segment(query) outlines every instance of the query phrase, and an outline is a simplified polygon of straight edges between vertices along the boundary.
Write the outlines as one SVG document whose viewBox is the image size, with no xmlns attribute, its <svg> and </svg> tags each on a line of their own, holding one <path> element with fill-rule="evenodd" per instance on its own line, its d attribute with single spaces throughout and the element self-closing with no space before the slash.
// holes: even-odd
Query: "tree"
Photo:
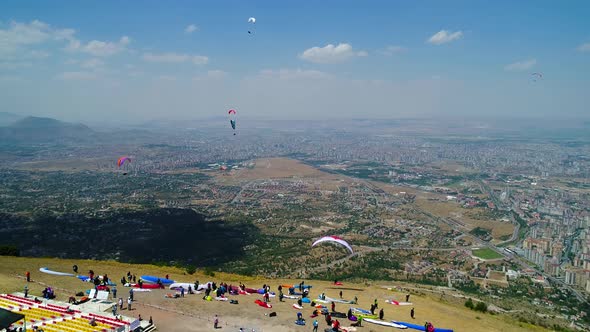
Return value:
<svg viewBox="0 0 590 332">
<path fill-rule="evenodd" d="M 471 299 L 470 297 L 465 303 L 465 307 L 470 308 L 468 309 L 472 309 L 474 308 L 474 304 L 472 300 Z"/>
<path fill-rule="evenodd" d="M 483 302 L 479 302 L 475 305 L 474 310 L 484 312 L 484 313 L 487 312 L 487 304 Z"/>
</svg>

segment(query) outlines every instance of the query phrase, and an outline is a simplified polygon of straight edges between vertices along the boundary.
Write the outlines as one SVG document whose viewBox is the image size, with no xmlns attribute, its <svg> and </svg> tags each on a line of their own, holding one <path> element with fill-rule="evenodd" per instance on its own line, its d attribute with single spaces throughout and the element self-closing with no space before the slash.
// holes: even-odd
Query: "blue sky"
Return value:
<svg viewBox="0 0 590 332">
<path fill-rule="evenodd" d="M 584 1 L 242 1 L 10 1 L 0 1 L 0 96 L 2 111 L 49 116 L 78 121 L 100 121 L 106 118 L 124 121 L 158 118 L 195 118 L 220 114 L 231 107 L 253 117 L 326 118 L 337 116 L 382 118 L 460 116 L 588 117 L 590 96 L 590 2 Z M 544 78 L 536 82 L 531 81 L 531 72 L 543 72 Z M 256 17 L 256 24 L 248 24 L 248 17 Z"/>
</svg>

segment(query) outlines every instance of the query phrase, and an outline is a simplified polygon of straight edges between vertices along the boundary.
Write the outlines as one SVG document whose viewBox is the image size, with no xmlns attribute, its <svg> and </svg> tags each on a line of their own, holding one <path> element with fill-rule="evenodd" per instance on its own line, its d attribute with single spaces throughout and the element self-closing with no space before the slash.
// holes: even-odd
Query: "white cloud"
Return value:
<svg viewBox="0 0 590 332">
<path fill-rule="evenodd" d="M 192 24 L 191 24 L 187 26 L 184 31 L 185 33 L 190 34 L 194 32 L 199 30 L 199 29 L 196 25 Z"/>
<path fill-rule="evenodd" d="M 103 41 L 93 40 L 84 45 L 77 40 L 71 39 L 67 49 L 71 51 L 77 51 L 87 53 L 96 56 L 102 57 L 111 56 L 115 54 L 125 50 L 127 46 L 130 42 L 130 38 L 126 36 L 122 36 L 118 42 L 107 42 Z"/>
<path fill-rule="evenodd" d="M 577 49 L 578 51 L 583 52 L 590 52 L 590 42 L 586 43 L 584 43 L 580 45 Z"/>
<path fill-rule="evenodd" d="M 283 80 L 304 79 L 322 79 L 331 77 L 330 75 L 324 72 L 313 70 L 291 69 L 281 69 L 275 70 L 267 69 L 260 72 L 260 77 L 269 78 L 274 78 Z"/>
<path fill-rule="evenodd" d="M 39 45 L 53 41 L 61 41 L 73 39 L 75 31 L 71 29 L 56 29 L 45 23 L 37 20 L 28 23 L 24 23 L 12 21 L 6 29 L 0 29 L 0 58 L 8 58 L 21 57 L 24 49 L 31 47 L 35 45 Z"/>
<path fill-rule="evenodd" d="M 178 63 L 191 62 L 196 65 L 203 65 L 208 63 L 208 57 L 199 55 L 194 55 L 171 53 L 155 54 L 149 53 L 145 53 L 143 56 L 144 61 L 150 62 L 169 63 Z"/>
<path fill-rule="evenodd" d="M 507 71 L 525 71 L 530 69 L 536 65 L 536 59 L 532 58 L 533 59 L 529 59 L 509 64 L 503 68 Z"/>
<path fill-rule="evenodd" d="M 436 45 L 439 45 L 451 42 L 458 39 L 462 38 L 463 34 L 462 31 L 457 31 L 453 32 L 448 30 L 440 30 L 440 31 L 436 33 L 428 39 L 428 43 Z"/>
<path fill-rule="evenodd" d="M 46 58 L 50 56 L 50 53 L 49 53 L 45 51 L 33 50 L 29 52 L 28 57 L 34 59 L 41 59 Z"/>
<path fill-rule="evenodd" d="M 64 80 L 91 80 L 96 79 L 96 73 L 84 71 L 72 71 L 70 72 L 64 72 L 56 76 L 57 79 Z"/>
<path fill-rule="evenodd" d="M 391 45 L 389 46 L 388 46 L 384 49 L 378 52 L 381 54 L 385 56 L 393 56 L 393 55 L 405 52 L 408 49 L 402 46 Z"/>
<path fill-rule="evenodd" d="M 341 43 L 336 46 L 332 44 L 329 44 L 323 47 L 313 47 L 306 50 L 302 53 L 299 57 L 304 60 L 315 63 L 330 64 L 343 62 L 352 58 L 355 57 L 367 56 L 369 54 L 365 51 L 354 51 L 351 45 L 347 43 Z"/>
<path fill-rule="evenodd" d="M 100 60 L 102 59 L 95 58 L 91 58 L 82 62 L 80 65 L 83 68 L 96 68 L 101 66 L 104 65 L 104 61 Z"/>
<path fill-rule="evenodd" d="M 209 78 L 218 79 L 222 79 L 226 77 L 227 76 L 227 72 L 220 70 L 209 70 L 207 73 L 207 77 Z"/>
</svg>

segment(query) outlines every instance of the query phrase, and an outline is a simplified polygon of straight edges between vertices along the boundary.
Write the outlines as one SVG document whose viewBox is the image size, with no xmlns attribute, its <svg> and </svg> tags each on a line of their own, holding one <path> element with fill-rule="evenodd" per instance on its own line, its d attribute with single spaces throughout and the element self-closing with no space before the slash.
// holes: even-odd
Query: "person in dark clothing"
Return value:
<svg viewBox="0 0 590 332">
<path fill-rule="evenodd" d="M 343 294 L 341 290 L 339 293 L 340 299 L 344 298 L 343 297 Z"/>
<path fill-rule="evenodd" d="M 30 282 L 30 273 L 28 270 L 26 273 L 26 278 L 27 282 Z"/>
<path fill-rule="evenodd" d="M 374 304 L 371 304 L 370 311 L 373 316 L 374 314 L 375 309 L 376 309 Z"/>
<path fill-rule="evenodd" d="M 378 309 L 378 300 L 376 299 L 374 299 L 374 303 L 375 309 Z"/>
<path fill-rule="evenodd" d="M 410 312 L 410 315 L 413 320 L 415 317 L 414 318 L 415 312 L 413 307 Z"/>
<path fill-rule="evenodd" d="M 384 308 L 380 309 L 379 314 L 379 319 L 382 320 L 383 320 L 384 314 L 384 310 L 382 309 Z"/>
<path fill-rule="evenodd" d="M 281 292 L 282 290 L 282 285 L 279 285 L 278 287 L 278 291 Z"/>
<path fill-rule="evenodd" d="M 326 322 L 329 327 L 332 323 L 332 319 L 330 314 L 328 313 L 325 317 Z"/>
<path fill-rule="evenodd" d="M 331 312 L 335 312 L 335 303 L 333 302 L 331 302 Z"/>
<path fill-rule="evenodd" d="M 73 265 L 73 270 L 76 274 L 78 271 L 78 266 L 77 265 Z"/>
<path fill-rule="evenodd" d="M 300 297 L 297 301 L 298 305 L 301 306 L 302 306 L 302 300 Z"/>
<path fill-rule="evenodd" d="M 409 302 L 410 294 L 407 294 L 406 297 L 406 302 Z"/>
</svg>

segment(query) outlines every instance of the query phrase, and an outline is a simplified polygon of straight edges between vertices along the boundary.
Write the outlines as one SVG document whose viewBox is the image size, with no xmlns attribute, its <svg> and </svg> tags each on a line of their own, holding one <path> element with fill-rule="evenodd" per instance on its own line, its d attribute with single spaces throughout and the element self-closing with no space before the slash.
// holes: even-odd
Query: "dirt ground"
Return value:
<svg viewBox="0 0 590 332">
<path fill-rule="evenodd" d="M 299 326 L 294 324 L 298 310 L 291 307 L 295 300 L 286 299 L 283 303 L 271 297 L 272 310 L 260 307 L 253 302 L 259 295 L 247 295 L 231 296 L 240 302 L 236 305 L 224 302 L 202 300 L 202 295 L 186 295 L 185 298 L 169 299 L 163 296 L 171 290 L 155 290 L 151 292 L 136 293 L 132 311 L 123 310 L 122 315 L 133 317 L 140 315 L 145 319 L 152 317 L 159 331 L 212 331 L 214 315 L 218 315 L 223 331 L 238 331 L 240 327 L 253 328 L 257 331 L 312 331 L 312 320 L 309 316 L 313 310 L 309 305 L 304 306 L 302 312 L 307 321 L 306 326 Z M 508 316 L 477 313 L 464 307 L 461 301 L 454 298 L 448 293 L 443 297 L 423 291 L 411 291 L 410 300 L 414 306 L 396 306 L 385 303 L 385 299 L 405 300 L 405 296 L 409 291 L 391 291 L 383 287 L 399 286 L 406 287 L 405 285 L 388 282 L 376 282 L 370 285 L 346 283 L 343 287 L 333 286 L 330 282 L 306 280 L 306 284 L 313 285 L 311 297 L 316 298 L 319 293 L 325 292 L 328 297 L 338 298 L 341 290 L 345 299 L 351 299 L 356 295 L 360 301 L 356 306 L 367 309 L 376 298 L 380 308 L 384 308 L 385 320 L 410 321 L 417 324 L 423 324 L 426 320 L 430 321 L 437 327 L 451 328 L 458 332 L 465 331 L 521 331 L 526 330 L 545 331 L 541 329 L 521 326 Z M 50 285 L 55 288 L 59 300 L 65 300 L 76 292 L 88 289 L 90 285 L 72 277 L 63 277 L 50 275 L 39 272 L 41 266 L 57 271 L 70 272 L 73 264 L 78 265 L 81 275 L 91 269 L 98 274 L 107 273 L 113 280 L 118 280 L 129 271 L 137 275 L 151 275 L 162 276 L 169 274 L 171 278 L 181 282 L 208 281 L 225 282 L 236 285 L 241 281 L 248 287 L 257 288 L 268 282 L 274 292 L 278 285 L 299 283 L 299 280 L 265 279 L 218 273 L 213 277 L 208 277 L 198 272 L 193 275 L 188 275 L 182 270 L 176 268 L 123 264 L 109 261 L 67 260 L 40 258 L 21 258 L 0 256 L 0 293 L 9 293 L 22 290 L 25 284 L 24 273 L 30 270 L 33 281 L 29 284 L 30 294 L 38 295 L 45 286 L 39 283 Z M 365 322 L 362 327 L 358 327 L 356 331 L 376 332 L 391 331 L 392 328 L 374 325 Z M 127 296 L 128 289 L 118 285 L 118 297 Z M 346 312 L 350 306 L 345 304 L 336 304 L 336 311 Z M 412 320 L 409 314 L 411 307 L 415 307 L 416 319 Z M 327 326 L 321 315 L 319 320 L 321 331 Z M 344 319 L 340 319 L 343 327 L 351 325 Z M 271 312 L 277 312 L 277 317 L 267 316 Z"/>
</svg>

